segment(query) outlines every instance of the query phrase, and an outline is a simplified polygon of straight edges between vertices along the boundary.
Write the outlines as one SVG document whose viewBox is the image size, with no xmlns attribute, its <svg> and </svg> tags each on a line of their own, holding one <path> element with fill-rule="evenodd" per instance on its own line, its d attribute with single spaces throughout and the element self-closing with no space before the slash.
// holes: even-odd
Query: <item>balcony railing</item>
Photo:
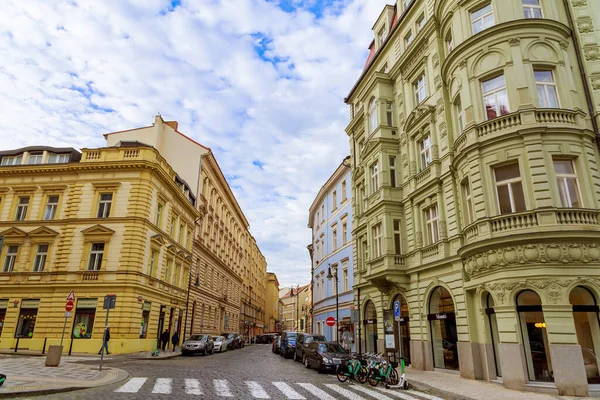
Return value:
<svg viewBox="0 0 600 400">
<path fill-rule="evenodd" d="M 435 243 L 435 244 L 425 247 L 421 250 L 422 258 L 424 259 L 429 258 L 435 256 L 439 254 L 439 247 L 438 243 Z"/>
<path fill-rule="evenodd" d="M 576 124 L 576 112 L 570 110 L 558 109 L 538 109 L 535 113 L 537 123 L 555 123 Z"/>
<path fill-rule="evenodd" d="M 519 112 L 509 114 L 487 121 L 480 124 L 476 127 L 477 137 L 482 137 L 487 135 L 492 134 L 498 131 L 510 128 L 521 125 L 521 116 Z"/>
<path fill-rule="evenodd" d="M 503 215 L 496 217 L 492 218 L 491 223 L 491 230 L 493 233 L 525 228 L 534 227 L 538 225 L 537 215 L 533 212 L 526 212 L 526 213 Z"/>
<path fill-rule="evenodd" d="M 557 222 L 562 225 L 570 225 L 574 224 L 581 225 L 599 225 L 599 211 L 595 210 L 575 209 L 561 209 L 556 211 Z"/>
<path fill-rule="evenodd" d="M 431 176 L 431 167 L 427 167 L 426 169 L 420 172 L 415 176 L 416 182 L 418 184 L 420 184 L 426 180 Z"/>
</svg>

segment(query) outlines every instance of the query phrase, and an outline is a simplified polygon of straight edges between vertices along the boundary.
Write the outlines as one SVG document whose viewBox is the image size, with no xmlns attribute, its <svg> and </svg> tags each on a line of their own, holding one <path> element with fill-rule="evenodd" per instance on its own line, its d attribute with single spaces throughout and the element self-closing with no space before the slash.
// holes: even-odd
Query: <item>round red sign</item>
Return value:
<svg viewBox="0 0 600 400">
<path fill-rule="evenodd" d="M 334 317 L 328 317 L 326 320 L 326 322 L 327 326 L 332 327 L 335 325 L 336 321 Z"/>
<path fill-rule="evenodd" d="M 65 305 L 65 310 L 68 312 L 72 311 L 74 308 L 74 302 L 72 301 L 67 301 Z"/>
</svg>

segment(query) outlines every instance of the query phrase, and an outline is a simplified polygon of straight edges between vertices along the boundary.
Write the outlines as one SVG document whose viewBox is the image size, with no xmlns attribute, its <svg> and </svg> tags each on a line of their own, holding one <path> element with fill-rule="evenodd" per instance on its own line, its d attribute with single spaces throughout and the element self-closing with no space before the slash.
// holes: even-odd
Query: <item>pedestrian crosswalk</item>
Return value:
<svg viewBox="0 0 600 400">
<path fill-rule="evenodd" d="M 413 390 L 403 391 L 353 383 L 338 384 L 326 383 L 322 384 L 312 383 L 294 383 L 278 381 L 274 382 L 242 381 L 233 383 L 225 379 L 209 379 L 202 381 L 196 379 L 188 378 L 181 380 L 169 378 L 163 378 L 149 379 L 145 377 L 133 377 L 113 392 L 118 393 L 169 394 L 196 396 L 208 395 L 226 398 L 246 399 L 278 399 L 303 400 L 335 400 L 339 399 L 354 400 L 368 400 L 372 399 L 383 400 L 443 400 L 442 398 Z"/>
</svg>

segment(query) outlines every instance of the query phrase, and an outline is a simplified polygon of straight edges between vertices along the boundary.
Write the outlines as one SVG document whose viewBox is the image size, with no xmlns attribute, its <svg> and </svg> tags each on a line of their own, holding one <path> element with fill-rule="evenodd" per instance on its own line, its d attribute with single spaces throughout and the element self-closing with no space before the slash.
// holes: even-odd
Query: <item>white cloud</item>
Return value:
<svg viewBox="0 0 600 400">
<path fill-rule="evenodd" d="M 76 2 L 63 0 L 6 0 L 0 19 L 0 149 L 6 149 L 38 144 L 91 147 L 104 145 L 102 133 L 149 124 L 156 112 L 180 123 L 180 130 L 214 150 L 251 225 L 251 229 L 268 261 L 270 271 L 277 272 L 281 286 L 309 282 L 310 261 L 306 247 L 311 240 L 307 222 L 308 208 L 321 186 L 349 151 L 348 140 L 344 131 L 349 115 L 343 100 L 360 74 L 372 36 L 370 29 L 386 0 L 324 1 L 286 1 L 300 8 L 293 12 L 283 11 L 274 0 L 218 0 L 184 1 L 170 12 L 171 1 L 165 0 L 80 0 Z M 322 4 L 329 5 L 317 14 L 311 13 Z M 263 164 L 262 169 L 252 164 L 256 159 Z"/>
</svg>

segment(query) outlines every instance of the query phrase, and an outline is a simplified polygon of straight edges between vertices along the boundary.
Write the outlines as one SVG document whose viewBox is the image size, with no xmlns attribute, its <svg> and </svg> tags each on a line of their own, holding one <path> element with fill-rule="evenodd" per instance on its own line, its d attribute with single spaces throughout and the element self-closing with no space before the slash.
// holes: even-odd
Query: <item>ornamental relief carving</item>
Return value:
<svg viewBox="0 0 600 400">
<path fill-rule="evenodd" d="M 585 57 L 587 61 L 595 61 L 600 60 L 600 48 L 597 46 L 592 46 L 590 47 L 585 47 L 584 49 Z"/>
<path fill-rule="evenodd" d="M 488 272 L 498 268 L 514 265 L 541 264 L 547 263 L 560 264 L 578 263 L 587 264 L 600 262 L 600 244 L 592 243 L 571 243 L 569 244 L 535 244 L 519 245 L 490 250 L 475 254 L 463 260 L 464 269 L 469 277 Z"/>
<path fill-rule="evenodd" d="M 572 3 L 574 7 L 582 7 L 587 5 L 587 0 L 572 0 Z"/>
<path fill-rule="evenodd" d="M 588 33 L 593 32 L 594 28 L 593 27 L 593 22 L 591 18 L 587 17 L 582 17 L 577 20 L 577 26 L 580 33 Z"/>
<path fill-rule="evenodd" d="M 592 86 L 594 90 L 600 90 L 600 73 L 596 73 L 591 75 L 591 80 Z"/>
</svg>

